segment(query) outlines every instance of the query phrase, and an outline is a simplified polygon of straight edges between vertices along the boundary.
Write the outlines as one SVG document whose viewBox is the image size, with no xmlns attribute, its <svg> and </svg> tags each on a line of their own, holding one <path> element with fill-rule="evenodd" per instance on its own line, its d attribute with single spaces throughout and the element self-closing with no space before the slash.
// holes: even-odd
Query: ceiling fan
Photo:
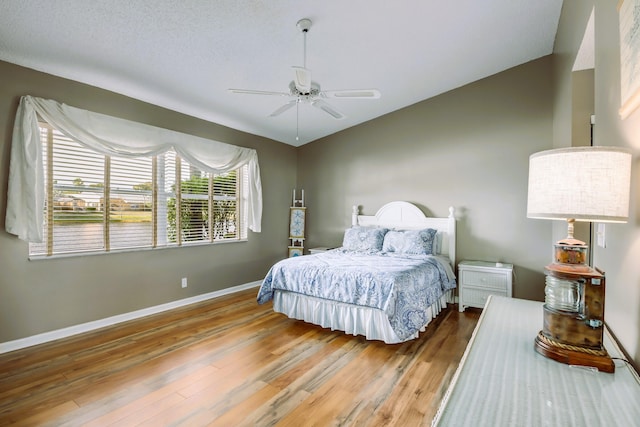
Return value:
<svg viewBox="0 0 640 427">
<path fill-rule="evenodd" d="M 298 129 L 298 106 L 302 103 L 307 103 L 327 113 L 335 119 L 343 119 L 345 115 L 323 100 L 328 98 L 341 99 L 375 99 L 380 98 L 381 94 L 377 89 L 321 90 L 320 85 L 316 82 L 311 80 L 311 70 L 306 67 L 306 36 L 312 24 L 311 20 L 305 18 L 298 21 L 296 26 L 304 34 L 304 51 L 303 66 L 292 66 L 293 75 L 293 79 L 289 84 L 289 92 L 280 92 L 244 89 L 228 89 L 231 93 L 258 95 L 279 96 L 292 98 L 286 103 L 271 113 L 268 117 L 275 117 L 296 106 L 296 120 Z M 295 139 L 298 140 L 298 134 Z"/>
</svg>

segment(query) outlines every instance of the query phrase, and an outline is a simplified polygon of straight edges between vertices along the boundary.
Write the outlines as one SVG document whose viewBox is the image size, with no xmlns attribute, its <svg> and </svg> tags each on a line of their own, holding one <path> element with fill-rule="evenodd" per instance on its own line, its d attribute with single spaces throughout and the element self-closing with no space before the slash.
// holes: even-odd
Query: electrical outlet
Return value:
<svg viewBox="0 0 640 427">
<path fill-rule="evenodd" d="M 187 278 L 185 277 L 184 276 L 181 280 L 181 286 L 182 288 L 186 288 L 187 286 Z"/>
</svg>

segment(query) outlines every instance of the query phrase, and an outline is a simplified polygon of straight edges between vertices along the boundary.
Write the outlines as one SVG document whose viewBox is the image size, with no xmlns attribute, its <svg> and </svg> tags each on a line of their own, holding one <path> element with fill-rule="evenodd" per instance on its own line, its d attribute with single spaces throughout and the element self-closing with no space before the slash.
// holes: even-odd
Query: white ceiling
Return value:
<svg viewBox="0 0 640 427">
<path fill-rule="evenodd" d="M 397 1 L 375 0 L 104 0 L 98 1 L 76 0 L 50 1 L 26 0 L 2 0 L 0 7 L 0 60 L 93 85 L 193 116 L 292 145 L 299 146 L 515 66 L 552 53 L 563 0 L 401 0 Z M 378 100 L 329 99 L 325 100 L 347 117 L 339 121 L 306 103 L 299 106 L 299 141 L 296 141 L 296 108 L 287 111 L 277 117 L 267 117 L 289 99 L 284 97 L 235 94 L 227 92 L 228 87 L 287 92 L 292 76 L 291 66 L 303 64 L 303 36 L 295 24 L 303 17 L 314 21 L 307 37 L 307 67 L 323 90 L 376 88 L 383 94 Z"/>
</svg>

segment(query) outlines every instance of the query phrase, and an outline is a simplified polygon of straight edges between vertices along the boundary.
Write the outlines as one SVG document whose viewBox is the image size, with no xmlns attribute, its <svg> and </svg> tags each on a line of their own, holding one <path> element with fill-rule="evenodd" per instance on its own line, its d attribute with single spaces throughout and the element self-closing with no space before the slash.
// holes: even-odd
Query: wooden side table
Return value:
<svg viewBox="0 0 640 427">
<path fill-rule="evenodd" d="M 489 295 L 494 295 L 512 297 L 512 287 L 513 265 L 511 264 L 480 261 L 463 261 L 458 264 L 459 276 L 459 312 L 464 311 L 465 307 L 472 307 L 483 308 Z"/>
</svg>

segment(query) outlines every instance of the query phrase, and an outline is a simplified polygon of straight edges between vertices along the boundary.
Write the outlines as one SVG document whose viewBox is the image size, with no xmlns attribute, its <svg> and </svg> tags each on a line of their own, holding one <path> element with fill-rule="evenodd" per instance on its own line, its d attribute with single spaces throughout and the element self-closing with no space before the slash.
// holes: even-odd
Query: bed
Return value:
<svg viewBox="0 0 640 427">
<path fill-rule="evenodd" d="M 426 217 L 418 207 L 406 202 L 392 202 L 382 206 L 374 216 L 359 215 L 357 207 L 352 211 L 352 226 L 346 230 L 342 247 L 315 254 L 284 259 L 273 265 L 262 282 L 257 298 L 260 305 L 273 299 L 273 310 L 289 317 L 355 335 L 362 335 L 369 340 L 378 340 L 393 344 L 415 339 L 428 323 L 453 301 L 456 282 L 453 270 L 455 259 L 456 225 L 453 208 L 449 208 L 449 216 L 445 218 Z"/>
</svg>

